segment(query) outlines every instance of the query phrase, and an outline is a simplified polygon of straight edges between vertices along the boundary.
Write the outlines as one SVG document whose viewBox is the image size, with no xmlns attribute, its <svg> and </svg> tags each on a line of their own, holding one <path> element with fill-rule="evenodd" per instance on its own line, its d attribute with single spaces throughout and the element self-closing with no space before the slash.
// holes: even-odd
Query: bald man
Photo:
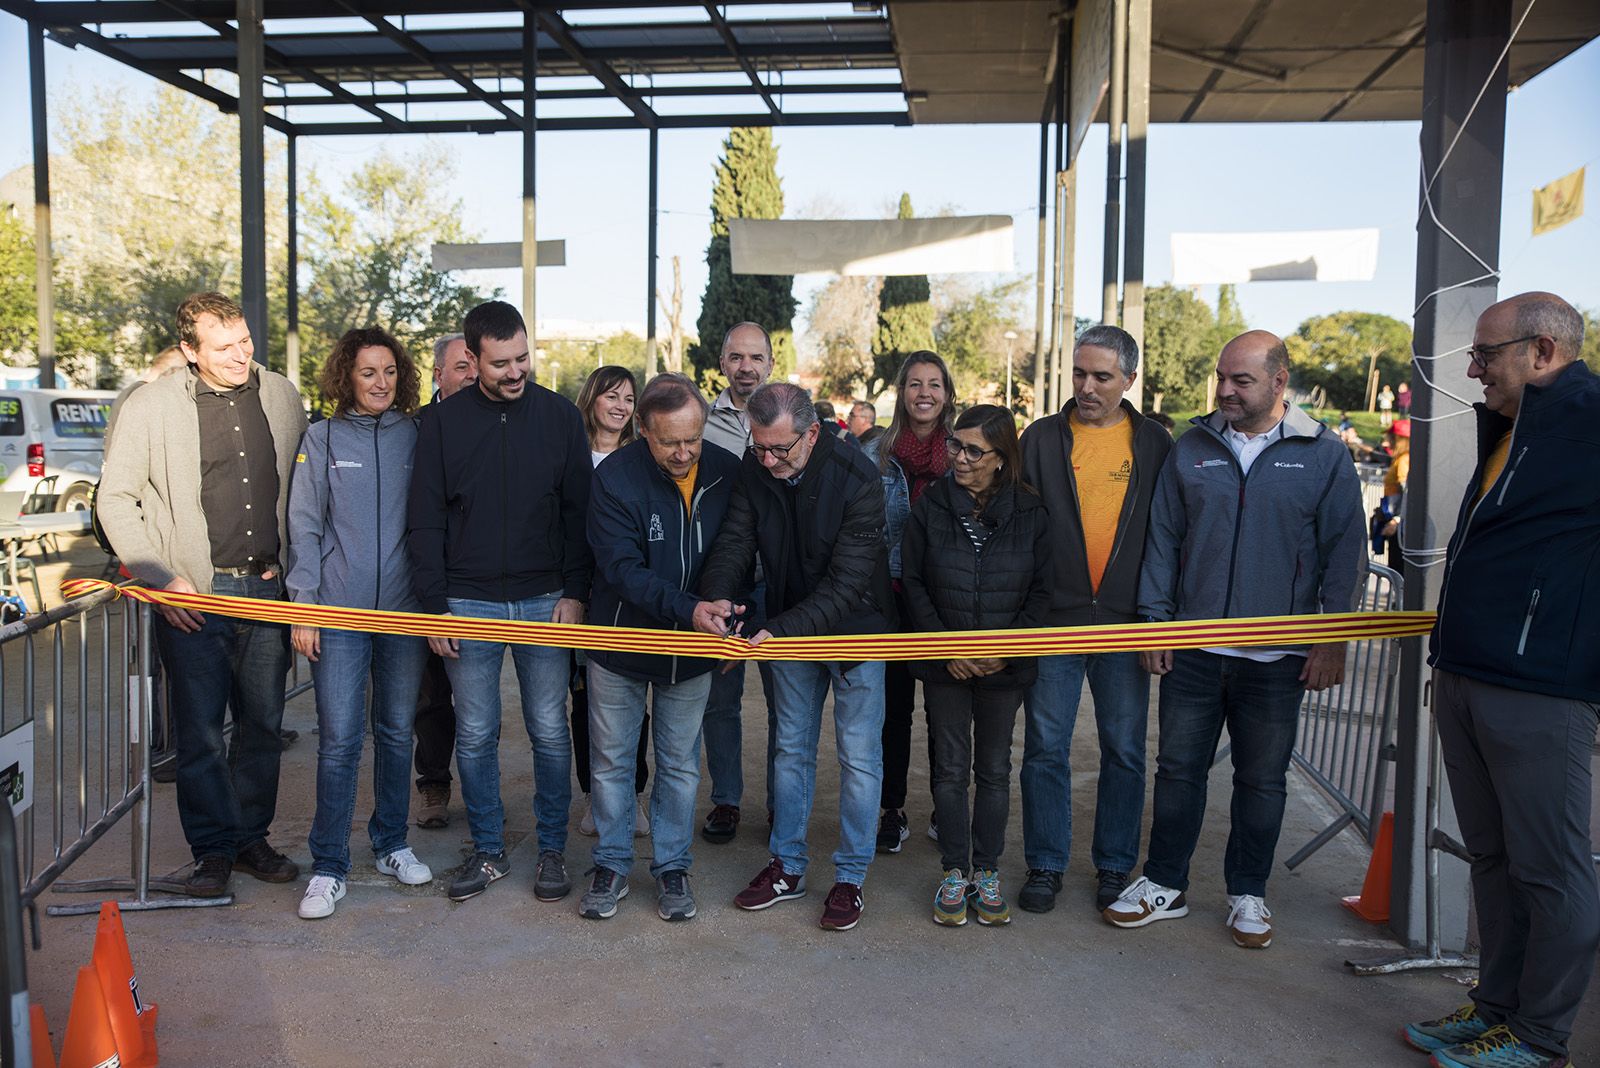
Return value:
<svg viewBox="0 0 1600 1068">
<path fill-rule="evenodd" d="M 1513 1063 L 1535 1068 L 1568 1064 L 1568 1041 L 1600 947 L 1600 893 L 1590 852 L 1591 760 L 1600 710 L 1600 379 L 1578 358 L 1585 327 L 1583 317 L 1559 296 L 1536 291 L 1493 304 L 1477 321 L 1467 374 L 1481 384 L 1484 398 L 1476 407 L 1479 461 L 1462 500 L 1430 648 L 1433 706 L 1463 841 L 1469 852 L 1481 947 L 1479 980 L 1468 1005 L 1447 1016 L 1405 1027 L 1404 1037 L 1446 1067 Z"/>
<path fill-rule="evenodd" d="M 1250 331 L 1224 345 L 1216 365 L 1218 411 L 1196 419 L 1167 456 L 1152 501 L 1139 590 L 1139 614 L 1147 621 L 1344 613 L 1353 609 L 1365 568 L 1365 534 L 1360 484 L 1349 453 L 1336 434 L 1284 400 L 1289 378 L 1287 351 L 1281 339 L 1264 331 Z M 1143 874 L 1101 913 L 1114 927 L 1139 927 L 1188 914 L 1189 868 L 1205 815 L 1207 781 L 1223 725 L 1228 728 L 1234 772 L 1229 838 L 1224 862 L 1228 927 L 1238 947 L 1269 947 L 1273 931 L 1264 897 L 1284 814 L 1287 772 L 1303 693 L 1337 684 L 1344 674 L 1343 644 L 1146 651 L 1140 654 L 1143 668 L 1160 677 L 1159 749 L 1149 850 Z"/>
</svg>

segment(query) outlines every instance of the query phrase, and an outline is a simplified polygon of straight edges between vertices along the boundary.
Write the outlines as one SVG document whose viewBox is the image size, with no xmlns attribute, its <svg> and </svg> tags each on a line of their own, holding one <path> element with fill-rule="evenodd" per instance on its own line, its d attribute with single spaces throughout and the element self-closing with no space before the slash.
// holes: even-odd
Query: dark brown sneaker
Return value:
<svg viewBox="0 0 1600 1068">
<path fill-rule="evenodd" d="M 291 859 L 275 850 L 263 839 L 251 844 L 239 853 L 232 865 L 233 869 L 268 883 L 288 883 L 298 878 L 299 868 Z"/>
<path fill-rule="evenodd" d="M 416 824 L 419 828 L 428 829 L 445 828 L 449 822 L 448 808 L 451 797 L 451 786 L 447 783 L 442 784 L 429 784 L 419 787 L 419 802 Z"/>
<path fill-rule="evenodd" d="M 820 922 L 822 928 L 832 930 L 848 930 L 854 928 L 859 922 L 863 908 L 863 901 L 860 887 L 850 883 L 838 882 L 833 887 L 826 899 Z"/>
<path fill-rule="evenodd" d="M 769 863 L 734 900 L 736 905 L 742 909 L 753 911 L 765 909 L 779 902 L 803 897 L 806 892 L 804 876 L 791 875 L 784 871 L 781 861 L 774 857 Z"/>
<path fill-rule="evenodd" d="M 227 893 L 233 864 L 224 856 L 213 854 L 199 858 L 185 883 L 184 892 L 189 896 L 208 898 L 222 897 Z"/>
<path fill-rule="evenodd" d="M 738 805 L 720 804 L 715 806 L 706 817 L 701 832 L 703 838 L 708 842 L 720 844 L 730 841 L 735 837 L 740 819 L 740 810 Z"/>
</svg>

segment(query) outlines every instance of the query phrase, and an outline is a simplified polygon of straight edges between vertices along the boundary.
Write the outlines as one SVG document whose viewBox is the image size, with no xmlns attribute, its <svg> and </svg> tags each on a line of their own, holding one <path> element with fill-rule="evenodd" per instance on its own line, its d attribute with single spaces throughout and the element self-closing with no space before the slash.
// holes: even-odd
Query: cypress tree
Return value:
<svg viewBox="0 0 1600 1068">
<path fill-rule="evenodd" d="M 792 276 L 736 275 L 732 274 L 728 219 L 779 219 L 783 212 L 783 192 L 776 170 L 777 152 L 770 127 L 735 127 L 730 132 L 717 165 L 711 203 L 711 239 L 706 253 L 709 275 L 697 326 L 699 342 L 688 350 L 695 380 L 705 383 L 708 372 L 718 369 L 722 337 L 732 325 L 749 320 L 768 328 L 773 340 L 775 380 L 785 378 L 795 367 L 792 322 L 796 307 Z"/>
<path fill-rule="evenodd" d="M 892 383 L 903 359 L 909 353 L 934 347 L 933 327 L 934 315 L 931 303 L 929 279 L 926 275 L 886 276 L 879 294 L 879 308 L 873 346 L 873 368 L 871 393 L 875 395 Z M 903 193 L 899 203 L 898 219 L 914 218 L 909 193 Z"/>
</svg>

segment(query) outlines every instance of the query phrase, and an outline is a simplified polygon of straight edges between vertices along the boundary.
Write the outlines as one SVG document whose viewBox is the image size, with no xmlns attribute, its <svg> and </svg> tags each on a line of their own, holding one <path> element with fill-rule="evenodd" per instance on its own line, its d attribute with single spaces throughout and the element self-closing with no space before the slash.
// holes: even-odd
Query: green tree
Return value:
<svg viewBox="0 0 1600 1068">
<path fill-rule="evenodd" d="M 869 391 L 876 395 L 892 382 L 905 356 L 912 352 L 931 348 L 934 340 L 934 312 L 930 297 L 929 278 L 925 275 L 886 276 L 879 292 L 877 321 L 872 347 L 873 361 Z M 904 220 L 914 218 L 909 193 L 902 193 L 898 208 L 898 218 Z"/>
<path fill-rule="evenodd" d="M 461 225 L 462 204 L 441 194 L 454 174 L 451 158 L 443 147 L 433 146 L 406 157 L 383 151 L 350 175 L 338 193 L 328 190 L 311 174 L 304 202 L 304 266 L 311 279 L 302 302 L 302 364 L 305 381 L 310 382 L 337 338 L 350 328 L 376 325 L 390 331 L 426 365 L 433 338 L 459 330 L 466 311 L 489 296 L 432 268 L 430 244 L 473 240 Z"/>
<path fill-rule="evenodd" d="M 1031 332 L 1024 333 L 1022 300 L 1027 279 L 1018 279 L 971 293 L 955 293 L 940 301 L 942 309 L 934 328 L 934 347 L 950 367 L 958 408 L 980 403 L 1004 403 L 1005 363 L 1009 347 L 1014 356 L 1026 352 L 1031 345 Z M 1013 366 L 1013 389 L 1015 398 L 1027 399 L 1022 389 L 1024 365 L 1019 362 Z M 1020 336 L 1009 343 L 1004 335 L 1011 330 Z"/>
<path fill-rule="evenodd" d="M 36 337 L 37 315 L 34 281 L 34 249 L 31 232 L 24 226 L 20 218 L 0 203 L 0 353 L 15 353 L 33 349 Z"/>
<path fill-rule="evenodd" d="M 1143 361 L 1145 384 L 1153 405 L 1158 397 L 1162 410 L 1187 410 L 1200 408 L 1204 404 L 1207 381 L 1213 370 L 1217 349 L 1218 321 L 1211 308 L 1191 291 L 1169 285 L 1162 285 L 1146 291 Z"/>
<path fill-rule="evenodd" d="M 810 367 L 819 377 L 817 392 L 820 397 L 859 397 L 861 387 L 868 385 L 873 366 L 872 343 L 877 314 L 877 279 L 866 276 L 836 276 L 815 293 L 806 314 L 805 337 L 810 347 Z M 866 391 L 866 397 L 874 397 L 881 391 L 880 387 Z"/>
<path fill-rule="evenodd" d="M 1220 353 L 1221 348 L 1229 341 L 1248 330 L 1248 326 L 1237 299 L 1236 286 L 1232 284 L 1221 284 L 1219 288 L 1212 338 L 1212 354 Z"/>
<path fill-rule="evenodd" d="M 1369 371 L 1375 364 L 1379 381 L 1394 387 L 1410 378 L 1411 330 L 1407 323 L 1383 314 L 1354 311 L 1342 311 L 1306 319 L 1286 341 L 1290 354 L 1293 386 L 1305 392 L 1320 387 L 1327 393 L 1327 405 L 1332 408 L 1358 408 L 1364 406 Z"/>
<path fill-rule="evenodd" d="M 723 144 L 723 154 L 717 163 L 711 203 L 711 237 L 706 256 L 709 274 L 697 326 L 699 341 L 689 347 L 691 377 L 703 381 L 718 368 L 721 341 L 729 327 L 746 320 L 765 326 L 773 339 L 774 378 L 783 378 L 794 370 L 795 360 L 792 323 L 797 304 L 793 294 L 793 276 L 733 275 L 728 224 L 729 219 L 778 219 L 783 215 L 783 190 L 776 171 L 777 153 L 770 127 L 734 127 Z"/>
<path fill-rule="evenodd" d="M 1579 312 L 1583 316 L 1585 327 L 1583 341 L 1580 351 L 1580 356 L 1591 369 L 1600 374 L 1600 314 L 1588 309 L 1579 308 Z"/>
</svg>

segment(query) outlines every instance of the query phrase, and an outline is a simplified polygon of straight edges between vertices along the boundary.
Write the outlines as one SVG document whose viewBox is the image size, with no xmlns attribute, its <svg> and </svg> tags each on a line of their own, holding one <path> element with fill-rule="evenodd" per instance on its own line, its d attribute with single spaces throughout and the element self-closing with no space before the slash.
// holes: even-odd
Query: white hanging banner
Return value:
<svg viewBox="0 0 1600 1068">
<path fill-rule="evenodd" d="M 1015 271 L 1013 221 L 1008 215 L 880 220 L 729 220 L 733 274 L 790 275 L 813 273 L 865 276 L 939 274 L 970 272 L 1008 272 Z"/>
<path fill-rule="evenodd" d="M 521 268 L 522 242 L 488 242 L 484 243 L 434 243 L 431 247 L 433 269 L 440 272 L 470 269 L 498 269 Z M 565 266 L 565 240 L 537 241 L 537 265 L 541 267 Z"/>
<path fill-rule="evenodd" d="M 1309 281 L 1370 281 L 1375 275 L 1379 245 L 1379 230 L 1375 228 L 1340 230 L 1219 233 L 1174 233 L 1171 238 L 1173 285 L 1192 285 L 1296 280 Z"/>
</svg>

